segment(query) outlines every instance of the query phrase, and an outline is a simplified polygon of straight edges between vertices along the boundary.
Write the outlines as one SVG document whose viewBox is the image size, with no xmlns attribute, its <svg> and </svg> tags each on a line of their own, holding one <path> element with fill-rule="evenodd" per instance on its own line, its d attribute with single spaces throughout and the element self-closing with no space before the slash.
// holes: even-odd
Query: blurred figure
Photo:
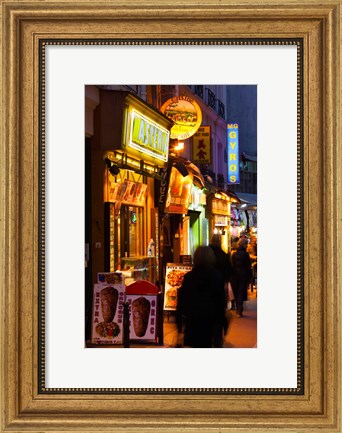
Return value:
<svg viewBox="0 0 342 433">
<path fill-rule="evenodd" d="M 223 335 L 226 325 L 224 280 L 221 274 L 214 268 L 215 260 L 215 256 L 212 249 L 208 246 L 201 246 L 196 249 L 193 259 L 194 266 L 191 271 L 185 274 L 183 282 L 178 292 L 177 316 L 184 318 L 184 345 L 196 348 L 201 348 L 222 347 L 223 343 Z"/>
<path fill-rule="evenodd" d="M 246 250 L 248 244 L 248 240 L 245 238 L 241 238 L 238 242 L 238 248 L 235 253 L 232 254 L 231 258 L 234 272 L 233 279 L 233 289 L 235 296 L 236 301 L 237 317 L 243 317 L 243 302 L 247 300 L 247 288 L 252 276 L 251 271 L 251 263 L 249 255 Z"/>
<path fill-rule="evenodd" d="M 214 267 L 219 271 L 223 278 L 225 282 L 225 286 L 226 306 L 227 308 L 228 300 L 228 288 L 227 286 L 233 271 L 232 272 L 232 267 L 229 255 L 224 252 L 221 247 L 221 234 L 214 234 L 211 239 L 209 246 L 213 251 L 215 255 L 215 263 Z"/>
<path fill-rule="evenodd" d="M 238 247 L 238 238 L 236 238 L 232 243 L 231 248 L 230 257 L 229 257 L 231 265 L 231 274 L 230 281 L 231 283 L 234 296 L 234 300 L 231 301 L 231 308 L 232 310 L 236 310 L 236 302 L 237 294 L 236 289 L 237 285 L 236 280 L 236 275 L 235 270 L 233 266 L 232 258 L 233 254 L 237 251 Z"/>
<path fill-rule="evenodd" d="M 257 240 L 256 236 L 251 236 L 250 241 L 247 247 L 246 251 L 249 253 L 251 261 L 252 262 L 257 260 Z"/>
<path fill-rule="evenodd" d="M 257 240 L 256 236 L 252 235 L 249 243 L 246 250 L 249 255 L 250 255 L 252 272 L 251 290 L 253 293 L 253 289 L 256 288 L 257 272 Z"/>
</svg>

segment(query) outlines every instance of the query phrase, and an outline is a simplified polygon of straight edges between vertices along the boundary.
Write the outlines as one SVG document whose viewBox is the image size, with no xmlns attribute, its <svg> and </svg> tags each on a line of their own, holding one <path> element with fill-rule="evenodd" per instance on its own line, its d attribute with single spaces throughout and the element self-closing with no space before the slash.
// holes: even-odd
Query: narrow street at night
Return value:
<svg viewBox="0 0 342 433">
<path fill-rule="evenodd" d="M 244 304 L 244 312 L 242 317 L 236 317 L 236 310 L 229 310 L 229 323 L 228 331 L 226 335 L 223 347 L 226 348 L 257 348 L 257 293 L 255 289 L 252 293 L 250 289 L 248 292 L 248 300 Z M 174 316 L 164 317 L 164 347 L 174 347 L 177 343 L 178 335 Z"/>
</svg>

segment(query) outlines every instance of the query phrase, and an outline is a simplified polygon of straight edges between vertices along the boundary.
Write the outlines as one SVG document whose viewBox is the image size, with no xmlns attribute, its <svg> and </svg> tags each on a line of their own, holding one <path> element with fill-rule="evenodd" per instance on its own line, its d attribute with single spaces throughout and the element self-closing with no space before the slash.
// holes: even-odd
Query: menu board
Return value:
<svg viewBox="0 0 342 433">
<path fill-rule="evenodd" d="M 130 318 L 130 340 L 155 340 L 157 337 L 157 295 L 148 295 L 126 294 L 126 300 L 129 304 Z"/>
<path fill-rule="evenodd" d="M 109 173 L 107 180 L 106 201 L 119 204 L 127 204 L 139 206 L 144 206 L 145 202 L 146 195 L 147 189 L 147 184 L 132 181 L 127 179 L 122 182 L 116 182 L 116 178 Z"/>
<path fill-rule="evenodd" d="M 114 176 L 110 175 L 109 174 L 107 196 L 107 200 L 105 201 L 112 202 L 121 202 L 122 198 L 125 193 L 127 186 L 128 185 L 124 182 L 116 182 L 112 180 Z"/>
<path fill-rule="evenodd" d="M 145 201 L 147 186 L 146 184 L 125 180 L 126 188 L 124 193 L 122 197 L 122 203 L 140 206 L 143 206 L 145 203 Z"/>
<path fill-rule="evenodd" d="M 111 273 L 113 279 L 115 274 L 116 283 L 112 284 L 106 282 L 94 284 L 93 291 L 93 303 L 92 326 L 92 343 L 97 344 L 122 344 L 123 340 L 123 305 L 125 294 L 125 287 L 122 275 L 119 273 Z"/>
<path fill-rule="evenodd" d="M 164 306 L 164 310 L 168 310 L 175 311 L 177 308 L 177 293 L 178 289 L 182 284 L 184 277 L 186 273 L 192 270 L 192 266 L 172 263 L 168 263 L 166 267 L 165 286 Z"/>
</svg>

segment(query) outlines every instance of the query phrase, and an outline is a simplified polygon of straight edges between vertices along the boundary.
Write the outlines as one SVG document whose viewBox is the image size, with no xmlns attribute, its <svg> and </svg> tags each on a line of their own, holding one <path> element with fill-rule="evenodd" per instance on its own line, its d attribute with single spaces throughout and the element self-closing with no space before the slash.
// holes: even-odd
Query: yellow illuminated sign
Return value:
<svg viewBox="0 0 342 433">
<path fill-rule="evenodd" d="M 211 160 L 211 148 L 210 144 L 211 140 L 210 130 L 210 126 L 201 126 L 198 130 L 193 137 L 193 157 L 192 159 L 194 163 L 203 163 L 210 164 Z"/>
<path fill-rule="evenodd" d="M 151 119 L 134 109 L 131 110 L 130 134 L 128 142 L 128 146 L 154 158 L 166 162 L 168 159 L 168 155 L 170 132 L 166 129 L 159 125 Z"/>
<path fill-rule="evenodd" d="M 161 112 L 175 123 L 171 130 L 171 138 L 180 140 L 182 139 L 186 139 L 194 135 L 200 126 L 202 121 L 202 115 L 200 107 L 194 99 L 184 95 L 172 98 L 166 101 L 160 109 Z"/>
</svg>

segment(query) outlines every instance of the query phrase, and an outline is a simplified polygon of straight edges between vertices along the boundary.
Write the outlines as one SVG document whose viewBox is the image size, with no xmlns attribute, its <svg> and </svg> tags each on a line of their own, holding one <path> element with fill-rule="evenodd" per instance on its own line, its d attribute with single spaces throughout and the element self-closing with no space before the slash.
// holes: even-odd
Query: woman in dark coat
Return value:
<svg viewBox="0 0 342 433">
<path fill-rule="evenodd" d="M 247 288 L 252 276 L 251 269 L 251 263 L 249 254 L 245 251 L 249 241 L 245 238 L 241 238 L 238 242 L 238 249 L 231 255 L 231 259 L 234 273 L 232 279 L 233 288 L 236 302 L 237 317 L 243 316 L 243 303 L 247 298 Z"/>
<path fill-rule="evenodd" d="M 215 256 L 211 248 L 207 246 L 199 246 L 194 253 L 194 268 L 184 276 L 184 280 L 178 292 L 178 305 L 177 307 L 178 317 L 184 317 L 184 345 L 199 348 L 222 347 L 223 339 L 223 332 L 226 324 L 225 311 L 225 301 L 224 280 L 220 273 L 214 268 L 215 260 Z"/>
<path fill-rule="evenodd" d="M 229 255 L 222 250 L 221 243 L 221 235 L 217 234 L 214 234 L 211 239 L 211 241 L 209 245 L 213 251 L 215 255 L 215 263 L 214 267 L 221 273 L 225 281 L 228 282 L 232 274 L 232 269 Z"/>
</svg>

